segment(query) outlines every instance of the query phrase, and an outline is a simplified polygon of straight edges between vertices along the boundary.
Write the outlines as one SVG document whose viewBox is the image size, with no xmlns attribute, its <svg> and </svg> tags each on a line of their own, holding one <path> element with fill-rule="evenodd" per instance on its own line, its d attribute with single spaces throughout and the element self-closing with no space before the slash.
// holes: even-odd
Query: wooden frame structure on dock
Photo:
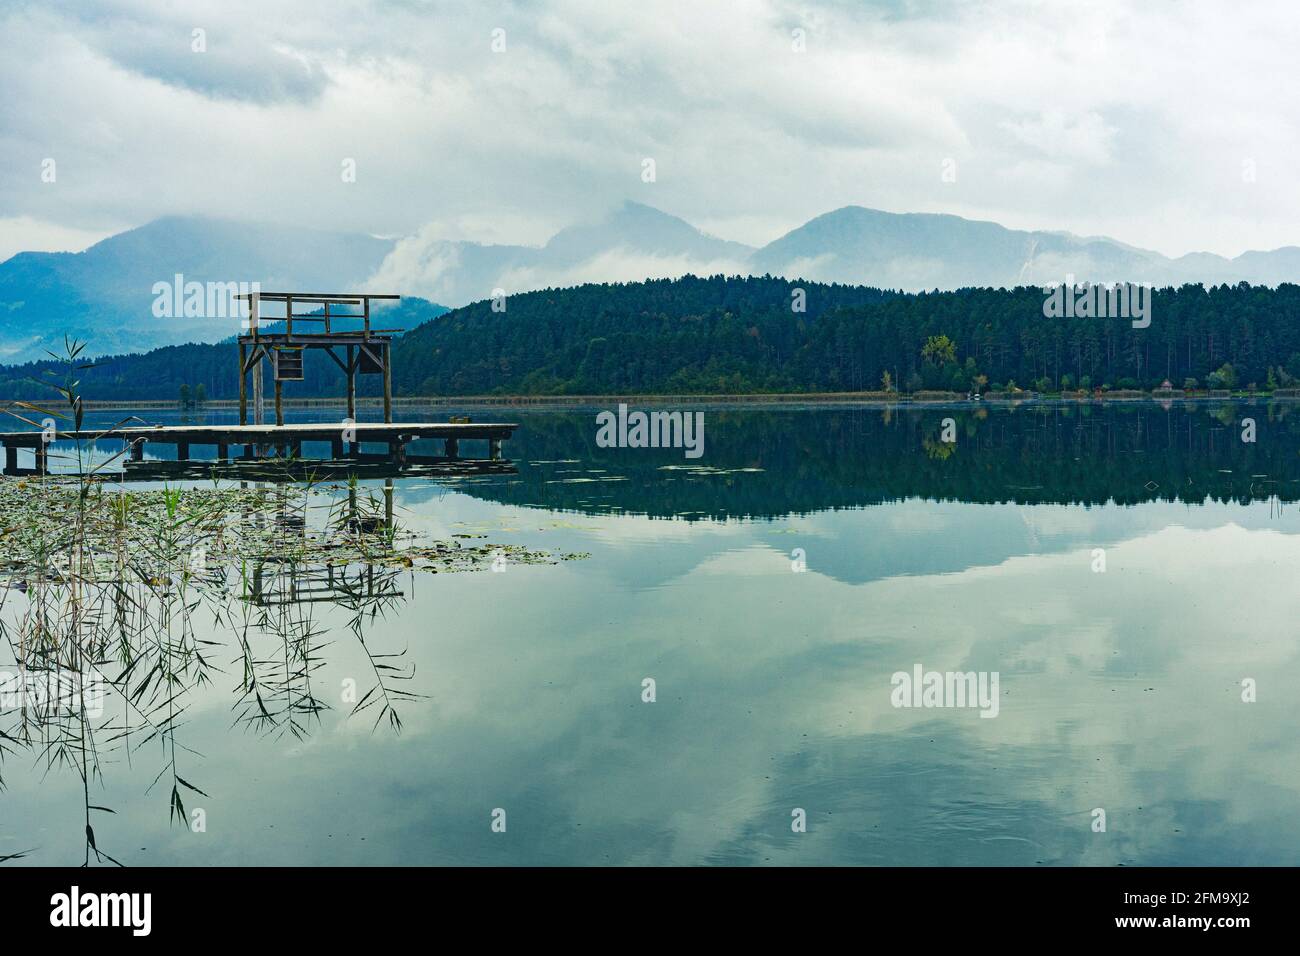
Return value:
<svg viewBox="0 0 1300 956">
<path fill-rule="evenodd" d="M 239 425 L 115 425 L 102 430 L 0 432 L 6 474 L 49 473 L 50 446 L 56 442 L 122 442 L 125 472 L 168 471 L 181 475 L 202 467 L 224 475 L 238 471 L 267 471 L 272 453 L 286 476 L 292 469 L 352 474 L 364 469 L 374 477 L 413 473 L 456 476 L 514 473 L 513 465 L 502 459 L 501 446 L 519 425 L 513 423 L 427 422 L 393 422 L 391 344 L 399 329 L 372 329 L 372 300 L 399 301 L 399 295 L 361 294 L 255 293 L 235 297 L 248 302 L 248 332 L 237 337 L 240 364 Z M 347 382 L 347 419 L 336 423 L 284 423 L 282 381 L 303 381 L 303 351 L 321 348 L 344 371 Z M 382 374 L 384 423 L 356 422 L 356 375 Z M 276 425 L 264 424 L 262 360 L 269 360 L 273 372 Z M 444 455 L 408 455 L 408 444 L 441 440 Z M 485 441 L 487 457 L 462 457 L 461 441 Z M 149 445 L 174 445 L 175 456 L 155 455 L 146 463 L 145 448 Z M 304 443 L 329 447 L 328 458 L 304 458 Z M 191 458 L 191 445 L 215 447 L 215 458 Z M 18 468 L 18 453 L 29 448 L 35 456 L 32 469 Z M 262 315 L 261 305 L 266 302 L 282 303 L 284 315 Z M 362 444 L 385 444 L 386 454 L 362 453 Z M 235 468 L 231 447 L 243 448 L 241 463 L 250 468 Z M 263 331 L 261 322 L 283 322 L 283 330 Z M 252 372 L 253 422 L 249 423 L 249 373 Z M 302 333 L 302 322 L 321 323 L 321 330 Z M 295 314 L 295 306 L 318 306 L 311 314 Z"/>
<path fill-rule="evenodd" d="M 240 425 L 250 424 L 248 413 L 249 396 L 248 377 L 252 373 L 253 424 L 262 425 L 264 416 L 262 359 L 269 360 L 273 374 L 276 425 L 283 425 L 282 382 L 303 380 L 303 352 L 309 349 L 322 349 L 344 371 L 347 382 L 347 417 L 356 421 L 356 375 L 361 374 L 383 374 L 384 423 L 392 423 L 392 386 L 391 347 L 393 335 L 400 329 L 371 329 L 371 301 L 400 301 L 399 295 L 371 294 L 268 293 L 256 292 L 235 297 L 249 302 L 248 332 L 238 337 L 240 372 Z M 284 315 L 262 315 L 263 303 L 283 304 Z M 261 322 L 284 322 L 283 331 L 261 332 Z M 333 323 L 360 319 L 362 327 L 335 330 Z M 301 332 L 303 322 L 321 324 L 321 331 Z M 295 306 L 312 308 L 311 314 L 294 314 Z M 300 323 L 295 333 L 294 322 Z"/>
</svg>

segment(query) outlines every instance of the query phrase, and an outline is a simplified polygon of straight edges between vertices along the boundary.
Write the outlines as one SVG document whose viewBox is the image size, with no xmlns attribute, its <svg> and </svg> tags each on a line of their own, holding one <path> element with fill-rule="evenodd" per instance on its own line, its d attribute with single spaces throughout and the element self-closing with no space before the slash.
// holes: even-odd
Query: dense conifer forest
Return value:
<svg viewBox="0 0 1300 956">
<path fill-rule="evenodd" d="M 1260 389 L 1294 387 L 1300 375 L 1300 286 L 1187 286 L 1154 290 L 1149 328 L 1135 328 L 1128 318 L 1046 317 L 1042 288 L 975 289 L 917 294 L 762 277 L 692 277 L 552 289 L 483 301 L 430 318 L 404 335 L 394 347 L 394 385 L 397 395 L 702 393 L 723 395 L 766 392 L 915 391 L 1153 389 L 1168 381 L 1174 388 Z M 140 355 L 112 357 L 81 373 L 83 395 L 100 399 L 173 399 L 182 385 L 209 398 L 234 398 L 238 393 L 233 344 L 172 346 Z M 287 397 L 340 395 L 343 379 L 334 364 L 317 353 L 307 357 L 306 380 L 287 389 Z M 32 398 L 35 380 L 56 369 L 51 362 L 0 369 L 0 398 Z M 378 394 L 378 376 L 362 377 L 359 394 Z"/>
</svg>

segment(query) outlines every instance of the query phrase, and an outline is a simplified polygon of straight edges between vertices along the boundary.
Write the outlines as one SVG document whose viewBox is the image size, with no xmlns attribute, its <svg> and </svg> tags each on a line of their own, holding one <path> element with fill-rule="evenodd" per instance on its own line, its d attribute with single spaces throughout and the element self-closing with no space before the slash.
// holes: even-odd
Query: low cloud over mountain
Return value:
<svg viewBox="0 0 1300 956">
<path fill-rule="evenodd" d="M 399 241 L 372 281 L 374 285 L 401 289 L 453 306 L 489 297 L 497 287 L 509 294 L 549 287 L 566 287 L 586 282 L 633 281 L 649 278 L 675 277 L 686 274 L 745 273 L 753 248 L 708 236 L 683 220 L 638 203 L 627 202 L 603 219 L 562 229 L 541 247 L 449 241 L 424 233 Z"/>
<path fill-rule="evenodd" d="M 1060 232 L 1010 230 L 994 223 L 941 214 L 898 214 L 852 206 L 826 213 L 758 249 L 708 236 L 681 219 L 630 201 L 602 221 L 562 230 L 542 247 L 490 245 L 419 235 L 399 241 L 372 281 L 377 286 L 399 288 L 454 307 L 489 296 L 499 287 L 508 294 L 589 282 L 624 281 L 695 274 L 766 274 L 911 291 L 979 286 L 1006 287 L 1062 283 L 1071 275 L 1079 282 L 1131 281 L 1167 285 L 1247 281 L 1271 285 L 1300 279 L 1300 247 L 1247 253 L 1232 260 L 1205 252 L 1173 259 L 1108 238 L 1083 238 Z"/>
</svg>

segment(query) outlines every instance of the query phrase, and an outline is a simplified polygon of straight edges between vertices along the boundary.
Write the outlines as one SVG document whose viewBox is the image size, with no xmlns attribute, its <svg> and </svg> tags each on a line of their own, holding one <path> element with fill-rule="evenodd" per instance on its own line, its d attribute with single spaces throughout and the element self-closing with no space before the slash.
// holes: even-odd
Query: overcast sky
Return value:
<svg viewBox="0 0 1300 956">
<path fill-rule="evenodd" d="M 1025 2 L 785 2 L 781 0 L 533 0 L 517 3 L 422 0 L 226 0 L 184 3 L 156 0 L 4 1 L 0 13 L 0 260 L 20 249 L 72 249 L 167 213 L 192 213 L 337 227 L 393 237 L 417 232 L 488 241 L 539 243 L 558 228 L 630 198 L 681 216 L 714 235 L 759 245 L 823 212 L 851 203 L 894 211 L 949 212 L 1012 226 L 1105 235 L 1172 255 L 1201 249 L 1234 256 L 1247 249 L 1300 244 L 1300 143 L 1296 110 L 1300 17 L 1293 0 Z M 643 159 L 655 159 L 656 182 L 642 182 Z M 343 181 L 347 159 L 356 160 L 355 182 Z M 495 30 L 504 31 L 504 51 L 493 52 Z M 956 182 L 941 175 L 951 158 Z"/>
</svg>

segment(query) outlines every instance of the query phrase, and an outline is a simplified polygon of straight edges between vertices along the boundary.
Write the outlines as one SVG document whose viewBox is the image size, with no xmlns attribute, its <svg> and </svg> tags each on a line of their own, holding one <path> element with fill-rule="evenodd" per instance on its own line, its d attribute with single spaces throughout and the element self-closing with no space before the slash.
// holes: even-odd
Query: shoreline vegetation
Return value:
<svg viewBox="0 0 1300 956">
<path fill-rule="evenodd" d="M 461 541 L 474 535 L 455 534 L 443 540 L 401 525 L 375 489 L 352 481 L 267 483 L 244 488 L 218 482 L 137 489 L 114 474 L 89 476 L 55 474 L 44 476 L 0 476 L 0 586 L 66 579 L 70 549 L 84 549 L 91 557 L 79 564 L 80 580 L 91 585 L 135 580 L 161 585 L 179 576 L 187 578 L 268 564 L 290 566 L 305 572 L 314 568 L 365 565 L 448 573 L 487 569 L 501 555 L 518 564 L 556 564 L 582 556 L 499 543 Z M 162 528 L 176 531 L 174 568 L 142 570 L 163 551 Z"/>
</svg>

